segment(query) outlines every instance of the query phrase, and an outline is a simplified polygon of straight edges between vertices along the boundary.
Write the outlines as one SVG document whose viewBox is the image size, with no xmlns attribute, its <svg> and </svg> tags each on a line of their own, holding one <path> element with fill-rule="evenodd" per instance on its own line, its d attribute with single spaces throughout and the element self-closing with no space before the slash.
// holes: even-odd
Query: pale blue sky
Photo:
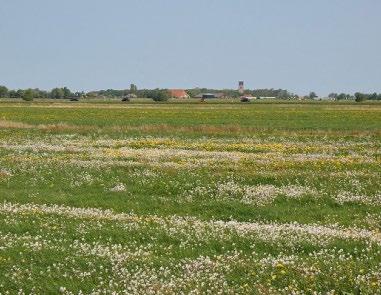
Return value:
<svg viewBox="0 0 381 295">
<path fill-rule="evenodd" d="M 166 0 L 0 0 L 0 83 L 12 88 L 38 87 L 44 89 L 65 85 L 74 90 L 85 90 L 115 88 L 119 89 L 128 88 L 131 82 L 139 87 L 188 88 L 194 87 L 236 88 L 238 80 L 245 80 L 247 88 L 284 88 L 302 95 L 312 90 L 322 95 L 335 91 L 356 92 L 381 91 L 381 0 Z"/>
</svg>

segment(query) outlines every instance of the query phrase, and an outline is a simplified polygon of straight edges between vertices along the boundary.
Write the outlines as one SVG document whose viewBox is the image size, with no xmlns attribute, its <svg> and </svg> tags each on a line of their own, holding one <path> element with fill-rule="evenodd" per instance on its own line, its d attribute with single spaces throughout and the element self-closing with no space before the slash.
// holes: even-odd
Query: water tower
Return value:
<svg viewBox="0 0 381 295">
<path fill-rule="evenodd" d="M 244 93 L 244 81 L 239 81 L 238 93 L 239 92 L 242 96 Z"/>
</svg>

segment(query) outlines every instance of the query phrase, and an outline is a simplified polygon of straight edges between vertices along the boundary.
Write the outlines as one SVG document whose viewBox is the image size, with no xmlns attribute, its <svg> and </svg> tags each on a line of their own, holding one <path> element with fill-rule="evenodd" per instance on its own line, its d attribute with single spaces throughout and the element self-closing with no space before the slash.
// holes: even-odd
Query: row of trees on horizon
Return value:
<svg viewBox="0 0 381 295">
<path fill-rule="evenodd" d="M 144 98 L 150 98 L 154 100 L 161 101 L 169 99 L 171 97 L 166 89 L 138 89 L 136 85 L 131 84 L 129 89 L 118 90 L 112 89 L 84 92 L 72 92 L 68 87 L 54 88 L 50 91 L 42 90 L 37 88 L 33 89 L 26 89 L 10 90 L 4 86 L 0 86 L 0 98 L 19 98 L 30 101 L 36 98 L 64 99 L 95 98 L 122 98 L 128 96 Z M 318 99 L 318 95 L 314 92 L 310 92 L 309 96 L 299 96 L 283 89 L 256 89 L 252 90 L 248 89 L 244 91 L 246 96 L 259 97 L 273 97 L 279 99 Z M 374 100 L 381 100 L 381 93 L 375 93 L 369 94 L 357 92 L 353 95 L 344 93 L 330 93 L 328 97 L 333 100 L 353 100 L 357 101 Z M 210 93 L 221 94 L 225 97 L 232 98 L 238 98 L 242 95 L 237 91 L 239 90 L 229 89 L 192 88 L 194 89 L 186 89 L 186 91 L 190 97 L 196 97 L 203 93 Z"/>
</svg>

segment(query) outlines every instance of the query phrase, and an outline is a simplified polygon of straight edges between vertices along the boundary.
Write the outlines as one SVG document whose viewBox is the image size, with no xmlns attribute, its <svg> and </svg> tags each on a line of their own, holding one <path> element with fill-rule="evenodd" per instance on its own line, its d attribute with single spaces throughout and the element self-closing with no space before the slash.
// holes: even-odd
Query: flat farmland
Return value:
<svg viewBox="0 0 381 295">
<path fill-rule="evenodd" d="M 1 101 L 0 109 L 0 294 L 323 294 L 381 294 L 381 104 L 321 103 L 159 103 L 69 103 L 45 102 L 21 103 Z"/>
</svg>

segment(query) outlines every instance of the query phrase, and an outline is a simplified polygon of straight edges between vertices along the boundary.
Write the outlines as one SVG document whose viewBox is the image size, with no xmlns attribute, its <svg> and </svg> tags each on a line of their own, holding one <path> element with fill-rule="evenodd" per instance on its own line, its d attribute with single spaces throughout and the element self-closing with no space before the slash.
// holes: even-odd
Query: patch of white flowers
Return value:
<svg viewBox="0 0 381 295">
<path fill-rule="evenodd" d="M 278 186 L 266 184 L 252 185 L 241 184 L 231 180 L 224 182 L 220 182 L 212 186 L 197 186 L 189 190 L 184 192 L 183 196 L 189 201 L 199 198 L 214 198 L 218 200 L 236 200 L 246 204 L 253 204 L 259 206 L 267 205 L 273 202 L 276 198 L 281 196 L 292 199 L 298 199 L 304 196 L 317 196 L 317 191 L 313 188 L 297 185 L 288 185 Z"/>
<path fill-rule="evenodd" d="M 0 148 L 22 154 L 44 154 L 44 161 L 58 153 L 66 153 L 66 159 L 60 159 L 60 163 L 67 165 L 86 166 L 94 168 L 107 167 L 118 165 L 127 166 L 135 164 L 142 164 L 156 169 L 166 167 L 173 169 L 187 169 L 204 168 L 213 165 L 217 166 L 222 165 L 233 168 L 249 161 L 264 165 L 268 165 L 275 162 L 287 162 L 308 164 L 325 161 L 329 163 L 333 161 L 343 164 L 355 162 L 365 164 L 378 164 L 377 159 L 372 155 L 378 152 L 376 147 L 370 146 L 368 150 L 361 149 L 365 143 L 349 142 L 345 145 L 338 142 L 330 142 L 328 149 L 320 141 L 304 142 L 280 140 L 278 143 L 266 142 L 262 139 L 250 138 L 242 139 L 242 147 L 235 142 L 226 142 L 221 140 L 185 141 L 169 138 L 112 140 L 99 139 L 95 140 L 84 137 L 76 139 L 63 139 L 59 136 L 39 141 L 26 140 L 17 143 L 11 142 L 0 142 Z M 348 148 L 350 153 L 343 155 L 340 151 L 348 152 Z M 263 151 L 260 153 L 256 153 L 257 148 Z M 86 154 L 85 158 L 78 157 Z"/>
<path fill-rule="evenodd" d="M 162 217 L 154 215 L 150 216 L 139 216 L 134 214 L 116 213 L 110 210 L 103 210 L 92 208 L 76 208 L 64 206 L 52 205 L 54 206 L 30 204 L 3 203 L 0 207 L 0 213 L 13 214 L 54 214 L 60 216 L 71 218 L 100 220 L 121 222 L 121 227 L 126 226 L 126 229 L 130 229 L 132 223 L 134 228 L 143 228 L 146 226 L 156 227 L 171 236 L 183 237 L 185 241 L 199 240 L 220 239 L 228 239 L 233 235 L 247 238 L 251 236 L 267 242 L 281 240 L 290 244 L 296 243 L 301 240 L 308 241 L 321 245 L 325 245 L 334 239 L 355 240 L 367 240 L 381 245 L 381 234 L 377 232 L 369 230 L 357 228 L 347 228 L 336 225 L 327 226 L 314 224 L 284 223 L 277 223 L 225 221 L 213 220 L 205 221 L 192 217 L 186 217 L 174 216 Z"/>
<path fill-rule="evenodd" d="M 125 184 L 121 183 L 117 184 L 114 187 L 110 188 L 110 191 L 113 192 L 122 192 L 126 191 L 126 187 Z"/>
<path fill-rule="evenodd" d="M 367 205 L 376 206 L 381 206 L 381 191 L 376 194 L 372 196 L 367 195 L 357 194 L 353 192 L 345 191 L 340 191 L 334 199 L 338 204 L 353 203 L 363 204 Z"/>
<path fill-rule="evenodd" d="M 13 174 L 9 169 L 0 167 L 0 181 L 2 177 L 3 178 L 8 178 L 12 176 L 13 176 Z"/>
<path fill-rule="evenodd" d="M 19 196 L 12 193 L 6 199 L 15 201 L 0 203 L 0 294 L 40 294 L 52 292 L 67 294 L 330 294 L 349 292 L 365 294 L 379 294 L 381 289 L 381 252 L 380 215 L 377 210 L 381 205 L 381 196 L 378 189 L 380 175 L 375 168 L 379 163 L 380 145 L 375 138 L 303 137 L 295 134 L 279 136 L 256 136 L 244 138 L 197 138 L 143 137 L 116 139 L 77 135 L 41 135 L 40 140 L 19 137 L 1 141 L 0 148 L 5 156 L 0 159 L 0 181 L 11 182 L 21 173 L 28 190 L 25 200 L 36 203 L 15 203 Z M 329 214 L 324 221 L 313 223 L 272 221 L 280 218 L 267 220 L 259 213 L 254 221 L 238 215 L 222 220 L 201 213 L 199 217 L 191 216 L 123 213 L 95 208 L 81 208 L 59 205 L 36 204 L 46 198 L 41 187 L 54 187 L 57 175 L 74 191 L 83 186 L 100 186 L 100 193 L 120 193 L 141 188 L 148 195 L 132 197 L 137 203 L 147 199 L 158 204 L 202 205 L 209 202 L 216 207 L 228 200 L 251 206 L 238 206 L 248 210 L 255 206 L 269 206 L 264 208 L 253 208 L 259 212 L 264 212 L 277 202 L 312 198 L 311 203 L 317 204 L 328 199 L 344 206 L 349 203 L 373 206 L 365 219 L 344 225 L 336 224 L 335 214 Z M 300 220 L 296 206 L 294 216 L 286 211 L 288 220 Z M 75 193 L 60 192 L 64 203 L 66 196 L 74 197 Z M 168 190 L 168 194 L 155 195 L 158 185 L 163 191 Z M 246 221 L 234 220 L 241 217 Z"/>
</svg>

